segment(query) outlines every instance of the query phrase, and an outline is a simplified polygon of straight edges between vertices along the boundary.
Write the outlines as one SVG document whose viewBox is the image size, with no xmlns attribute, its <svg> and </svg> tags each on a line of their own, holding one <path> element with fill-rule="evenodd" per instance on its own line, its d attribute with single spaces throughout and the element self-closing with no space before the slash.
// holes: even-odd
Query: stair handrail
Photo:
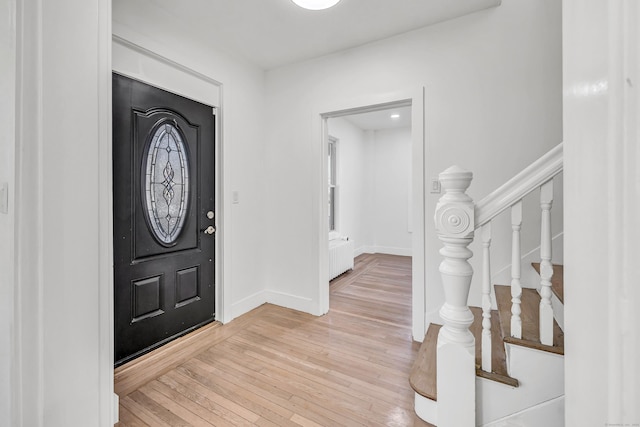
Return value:
<svg viewBox="0 0 640 427">
<path fill-rule="evenodd" d="M 475 228 L 477 229 L 488 223 L 501 213 L 512 206 L 534 190 L 560 173 L 563 169 L 563 141 L 533 163 L 488 195 L 475 204 Z"/>
</svg>

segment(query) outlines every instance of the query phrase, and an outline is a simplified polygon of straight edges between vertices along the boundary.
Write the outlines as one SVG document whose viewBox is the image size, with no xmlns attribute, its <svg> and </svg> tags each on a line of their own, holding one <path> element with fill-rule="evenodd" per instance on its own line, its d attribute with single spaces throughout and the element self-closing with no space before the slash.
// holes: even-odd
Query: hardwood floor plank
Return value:
<svg viewBox="0 0 640 427">
<path fill-rule="evenodd" d="M 183 375 L 174 370 L 161 377 L 158 381 L 179 392 L 189 399 L 193 401 L 233 425 L 245 425 L 248 423 L 254 423 L 261 419 L 259 415 L 232 401 L 226 397 L 207 388 L 191 378 Z"/>
<path fill-rule="evenodd" d="M 178 425 L 185 425 L 190 426 L 194 425 L 206 427 L 217 425 L 209 422 L 206 418 L 213 418 L 209 415 L 204 415 L 204 418 L 199 414 L 192 411 L 193 408 L 188 409 L 173 398 L 167 396 L 157 389 L 163 390 L 157 381 L 152 381 L 152 382 L 140 388 L 139 391 L 158 405 L 167 410 L 174 416 L 181 420 Z"/>
<path fill-rule="evenodd" d="M 271 394 L 266 390 L 253 388 L 252 391 L 273 402 L 281 406 L 294 412 L 292 419 L 294 422 L 295 414 L 304 413 L 306 417 L 310 418 L 318 422 L 324 423 L 326 425 L 348 425 L 350 420 L 330 410 L 325 406 L 319 405 L 314 401 L 304 400 L 302 405 L 298 404 L 295 399 L 283 399 L 275 394 Z M 225 359 L 220 359 L 219 363 L 230 363 Z M 289 381 L 280 381 L 279 379 L 278 384 L 285 384 Z M 268 364 L 269 360 L 264 363 Z M 260 366 L 258 369 L 261 370 Z"/>
<path fill-rule="evenodd" d="M 159 355 L 149 355 L 151 362 L 126 365 L 116 375 L 116 388 L 121 394 L 121 427 L 166 426 L 176 425 L 229 426 L 253 425 L 258 426 L 429 426 L 415 415 L 413 408 L 414 393 L 409 384 L 409 371 L 420 347 L 411 338 L 411 259 L 399 256 L 364 254 L 355 260 L 355 268 L 330 283 L 330 313 L 320 317 L 267 304 L 227 324 L 185 339 L 184 346 L 176 345 L 170 361 L 161 362 Z"/>
<path fill-rule="evenodd" d="M 119 411 L 119 417 L 120 421 L 118 425 L 122 427 L 145 427 L 148 425 L 145 423 L 128 409 L 124 406 L 120 404 Z"/>
<path fill-rule="evenodd" d="M 152 400 L 139 390 L 136 390 L 130 394 L 125 398 L 125 402 L 130 402 L 130 406 L 126 406 L 138 416 L 151 425 L 166 426 L 183 426 L 187 425 L 185 421 L 172 414 L 169 409 L 163 407 Z"/>
<path fill-rule="evenodd" d="M 187 396 L 193 397 L 194 393 L 188 393 L 184 394 L 179 391 L 179 387 L 174 382 L 173 385 L 169 379 L 168 383 L 159 380 L 153 381 L 145 386 L 153 388 L 153 390 L 163 394 L 167 398 L 177 403 L 193 414 L 201 418 L 210 424 L 215 426 L 224 425 L 246 425 L 249 421 L 227 411 L 221 411 L 217 408 L 209 409 L 206 404 L 201 404 L 202 399 L 197 396 L 195 400 Z M 189 417 L 181 416 L 186 420 L 190 421 L 193 425 L 198 425 L 201 423 L 191 421 Z"/>
<path fill-rule="evenodd" d="M 304 427 L 322 427 L 321 425 L 310 420 L 298 414 L 294 414 L 293 418 L 292 416 L 292 421 Z"/>
</svg>

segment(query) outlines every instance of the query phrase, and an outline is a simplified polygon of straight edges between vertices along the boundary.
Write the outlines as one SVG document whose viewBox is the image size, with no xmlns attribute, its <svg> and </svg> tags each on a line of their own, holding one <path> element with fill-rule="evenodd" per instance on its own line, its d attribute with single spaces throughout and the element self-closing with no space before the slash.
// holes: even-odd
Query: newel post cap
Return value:
<svg viewBox="0 0 640 427">
<path fill-rule="evenodd" d="M 439 174 L 439 181 L 441 182 L 442 186 L 445 191 L 462 192 L 466 191 L 470 185 L 473 178 L 473 173 L 458 166 L 454 165 Z"/>
</svg>

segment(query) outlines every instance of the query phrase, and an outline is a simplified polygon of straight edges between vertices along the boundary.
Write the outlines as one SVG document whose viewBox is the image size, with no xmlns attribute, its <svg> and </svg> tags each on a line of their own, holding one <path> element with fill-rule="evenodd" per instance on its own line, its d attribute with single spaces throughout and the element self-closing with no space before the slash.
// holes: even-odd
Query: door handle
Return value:
<svg viewBox="0 0 640 427">
<path fill-rule="evenodd" d="M 204 234 L 211 235 L 215 233 L 216 232 L 216 228 L 210 225 L 204 231 L 203 229 Z"/>
</svg>

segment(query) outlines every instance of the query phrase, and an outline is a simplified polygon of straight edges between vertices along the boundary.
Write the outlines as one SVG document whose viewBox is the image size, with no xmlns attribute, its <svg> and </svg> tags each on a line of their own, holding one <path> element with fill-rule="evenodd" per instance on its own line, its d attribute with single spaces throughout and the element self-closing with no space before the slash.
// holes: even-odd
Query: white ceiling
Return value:
<svg viewBox="0 0 640 427">
<path fill-rule="evenodd" d="M 400 107 L 344 116 L 344 118 L 362 130 L 378 130 L 398 128 L 409 127 L 411 126 L 411 106 L 403 106 L 405 107 Z M 400 118 L 391 118 L 392 113 L 400 115 Z"/>
<path fill-rule="evenodd" d="M 499 5 L 501 0 L 343 0 L 332 8 L 322 11 L 309 11 L 295 5 L 289 0 L 190 0 L 186 1 L 166 0 L 113 0 L 113 15 L 115 21 L 135 28 L 137 20 L 143 19 L 156 21 L 158 28 L 172 29 L 212 44 L 218 49 L 242 58 L 263 68 L 268 69 L 336 52 L 386 38 L 481 10 Z M 143 11 L 142 16 L 133 16 L 132 10 Z"/>
</svg>

